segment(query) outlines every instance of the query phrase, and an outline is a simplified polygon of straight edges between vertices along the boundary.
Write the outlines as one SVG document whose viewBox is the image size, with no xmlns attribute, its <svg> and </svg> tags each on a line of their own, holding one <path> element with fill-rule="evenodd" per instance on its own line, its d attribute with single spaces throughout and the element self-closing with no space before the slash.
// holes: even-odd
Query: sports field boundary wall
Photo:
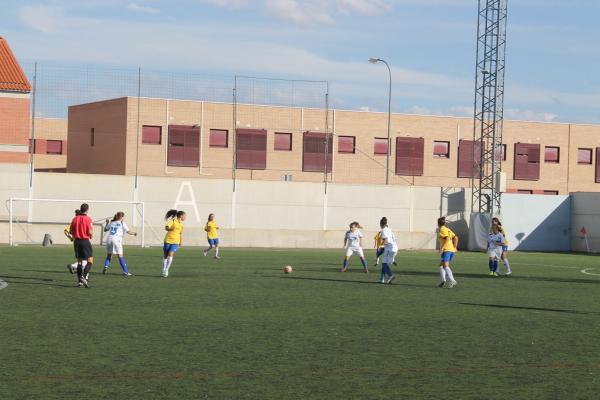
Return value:
<svg viewBox="0 0 600 400">
<path fill-rule="evenodd" d="M 435 233 L 437 217 L 447 215 L 451 225 L 461 237 L 466 237 L 468 228 L 465 216 L 469 216 L 470 192 L 462 188 L 443 188 L 402 186 L 327 184 L 327 194 L 323 183 L 238 180 L 233 191 L 233 180 L 155 177 L 138 177 L 138 186 L 136 190 L 134 177 L 111 175 L 66 174 L 35 172 L 32 191 L 28 191 L 27 184 L 0 192 L 3 204 L 9 197 L 29 197 L 42 199 L 72 199 L 140 201 L 145 203 L 146 227 L 145 234 L 147 245 L 161 245 L 164 234 L 164 213 L 171 208 L 186 210 L 188 218 L 185 224 L 184 244 L 194 246 L 205 245 L 206 239 L 203 227 L 209 213 L 215 212 L 220 228 L 220 235 L 224 246 L 237 247 L 324 248 L 342 248 L 343 235 L 350 222 L 359 221 L 363 227 L 365 248 L 371 248 L 380 217 L 386 216 L 398 237 L 401 249 L 436 249 Z M 13 207 L 17 221 L 13 230 L 16 243 L 41 243 L 45 233 L 51 233 L 55 244 L 68 244 L 62 231 L 73 215 L 76 203 L 33 202 L 30 206 L 25 203 L 18 203 Z M 101 235 L 100 221 L 122 210 L 130 227 L 139 226 L 141 216 L 132 205 L 124 205 L 119 210 L 115 204 L 91 204 L 90 216 L 97 223 L 94 243 L 99 243 Z M 0 213 L 0 242 L 8 243 L 8 212 L 5 206 Z M 126 237 L 126 244 L 139 244 L 139 237 Z"/>
<path fill-rule="evenodd" d="M 600 253 L 600 193 L 577 192 L 571 195 L 571 199 L 572 203 L 571 208 L 571 251 L 582 252 Z"/>
</svg>

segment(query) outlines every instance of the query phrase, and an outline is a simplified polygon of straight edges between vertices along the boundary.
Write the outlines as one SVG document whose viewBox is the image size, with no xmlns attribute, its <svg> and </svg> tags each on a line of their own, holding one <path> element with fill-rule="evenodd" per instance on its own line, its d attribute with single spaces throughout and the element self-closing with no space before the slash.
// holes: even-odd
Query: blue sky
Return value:
<svg viewBox="0 0 600 400">
<path fill-rule="evenodd" d="M 368 64 L 367 59 L 374 56 L 386 59 L 393 66 L 394 82 L 393 110 L 399 112 L 470 116 L 472 112 L 477 0 L 139 0 L 135 1 L 89 0 L 12 1 L 0 0 L 0 34 L 8 39 L 18 58 L 80 65 L 139 66 L 145 69 L 190 71 L 201 75 L 223 77 L 245 74 L 285 78 L 326 80 L 331 82 L 332 104 L 335 108 L 385 111 L 387 104 L 387 77 L 385 66 Z M 512 119 L 590 123 L 600 123 L 600 77 L 596 72 L 600 59 L 600 25 L 596 20 L 600 12 L 600 2 L 593 0 L 509 0 L 507 63 L 506 117 Z"/>
</svg>

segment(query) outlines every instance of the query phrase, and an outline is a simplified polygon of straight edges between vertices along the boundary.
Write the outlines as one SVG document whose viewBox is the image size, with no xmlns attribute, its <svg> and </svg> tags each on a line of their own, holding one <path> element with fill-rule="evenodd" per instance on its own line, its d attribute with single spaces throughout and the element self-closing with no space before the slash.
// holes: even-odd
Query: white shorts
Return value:
<svg viewBox="0 0 600 400">
<path fill-rule="evenodd" d="M 382 255 L 382 263 L 388 264 L 392 264 L 394 262 L 397 252 L 392 249 L 384 249 L 384 253 Z"/>
<path fill-rule="evenodd" d="M 123 247 L 122 240 L 116 240 L 109 238 L 107 241 L 106 245 L 106 249 L 108 254 L 123 254 Z"/>
<path fill-rule="evenodd" d="M 346 250 L 346 257 L 349 257 L 354 254 L 359 256 L 360 257 L 364 258 L 364 253 L 362 248 L 358 247 L 348 247 Z"/>
<path fill-rule="evenodd" d="M 496 258 L 500 261 L 503 251 L 501 247 L 497 247 L 499 248 L 489 249 L 488 250 L 488 257 L 491 258 Z"/>
</svg>

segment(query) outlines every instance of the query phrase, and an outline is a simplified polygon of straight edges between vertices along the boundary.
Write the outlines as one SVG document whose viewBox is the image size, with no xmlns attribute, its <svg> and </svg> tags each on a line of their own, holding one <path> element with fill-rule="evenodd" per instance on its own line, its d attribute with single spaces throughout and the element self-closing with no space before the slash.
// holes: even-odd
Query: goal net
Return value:
<svg viewBox="0 0 600 400">
<path fill-rule="evenodd" d="M 111 219 L 119 211 L 125 212 L 125 220 L 131 231 L 137 232 L 137 236 L 126 235 L 124 244 L 145 246 L 145 219 L 144 202 L 132 201 L 123 201 L 60 199 L 10 198 L 7 203 L 9 218 L 9 244 L 13 246 L 21 244 L 42 244 L 45 237 L 51 238 L 53 244 L 66 244 L 71 243 L 64 233 L 65 227 L 70 223 L 81 204 L 86 203 L 90 206 L 88 214 L 92 219 L 94 232 L 92 244 L 104 244 L 106 235 L 103 229 L 106 223 L 106 218 Z"/>
</svg>

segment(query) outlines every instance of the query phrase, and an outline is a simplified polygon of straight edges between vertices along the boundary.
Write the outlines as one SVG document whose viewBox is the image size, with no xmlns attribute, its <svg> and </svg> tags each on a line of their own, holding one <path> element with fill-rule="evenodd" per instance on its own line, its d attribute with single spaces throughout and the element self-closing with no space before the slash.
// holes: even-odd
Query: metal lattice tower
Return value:
<svg viewBox="0 0 600 400">
<path fill-rule="evenodd" d="M 472 211 L 493 215 L 500 212 L 500 193 L 497 189 L 497 180 L 501 171 L 501 163 L 504 91 L 506 35 L 507 11 L 507 0 L 479 0 L 479 5 L 477 39 L 477 53 L 475 87 L 473 148 L 474 171 L 472 181 Z"/>
</svg>

